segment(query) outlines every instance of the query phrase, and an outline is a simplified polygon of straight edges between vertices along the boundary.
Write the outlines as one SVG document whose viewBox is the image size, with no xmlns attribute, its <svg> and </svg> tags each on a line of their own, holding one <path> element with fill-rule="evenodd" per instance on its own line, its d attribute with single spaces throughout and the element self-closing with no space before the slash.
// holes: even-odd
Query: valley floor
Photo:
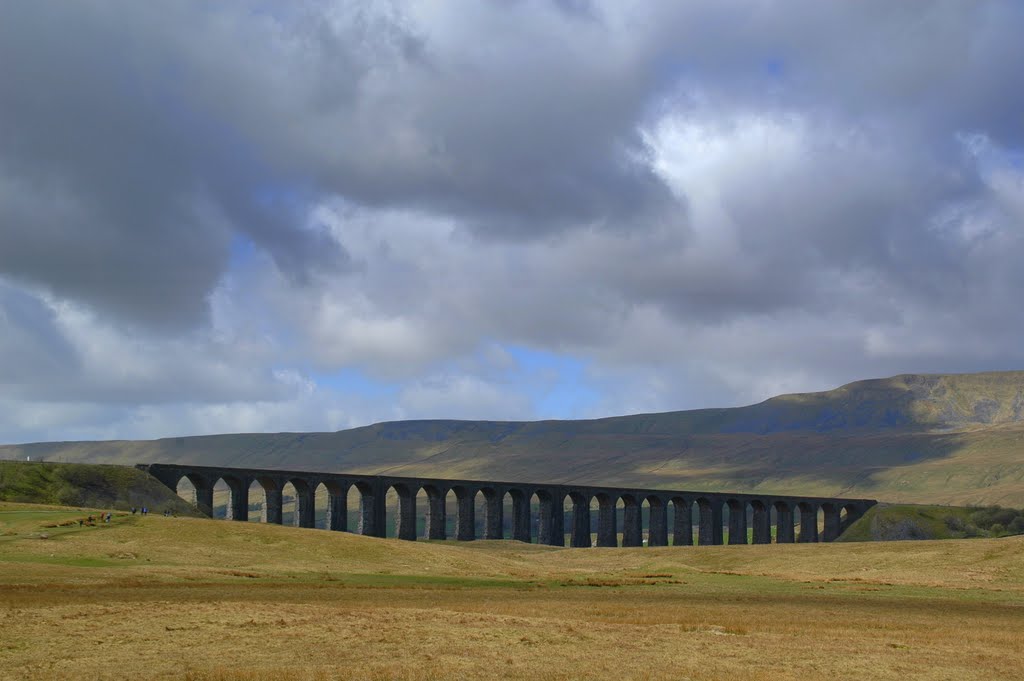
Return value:
<svg viewBox="0 0 1024 681">
<path fill-rule="evenodd" d="M 88 511 L 0 503 L 0 679 L 149 679 L 242 680 L 246 679 L 625 678 L 724 680 L 811 679 L 1021 679 L 1024 661 L 1024 537 L 919 542 L 622 549 L 561 549 L 508 542 L 412 543 L 296 528 L 184 518 L 115 516 L 109 525 L 78 526 Z"/>
</svg>

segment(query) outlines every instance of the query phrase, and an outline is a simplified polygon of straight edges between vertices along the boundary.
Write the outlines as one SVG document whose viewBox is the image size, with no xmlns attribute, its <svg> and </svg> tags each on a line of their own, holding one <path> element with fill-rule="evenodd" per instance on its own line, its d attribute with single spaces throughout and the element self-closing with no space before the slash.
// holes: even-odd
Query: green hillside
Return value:
<svg viewBox="0 0 1024 681">
<path fill-rule="evenodd" d="M 827 392 L 781 396 L 747 407 L 647 414 L 578 421 L 504 422 L 439 420 L 390 422 L 333 433 L 238 434 L 129 441 L 40 443 L 0 447 L 0 457 L 104 463 L 176 462 L 219 465 L 494 479 L 605 484 L 869 497 L 893 502 L 1024 506 L 1024 371 L 960 375 L 908 375 L 857 382 Z"/>
<path fill-rule="evenodd" d="M 155 511 L 171 510 L 180 515 L 194 515 L 193 509 L 173 492 L 143 471 L 121 466 L 0 461 L 0 501 L 21 502 L 90 508 L 127 510 L 133 507 L 148 507 Z"/>
<path fill-rule="evenodd" d="M 838 541 L 879 541 L 957 539 L 983 537 L 997 538 L 1003 536 L 1024 534 L 1024 510 L 996 506 L 986 507 L 962 507 L 931 505 L 897 505 L 881 503 L 873 507 L 842 534 Z"/>
</svg>

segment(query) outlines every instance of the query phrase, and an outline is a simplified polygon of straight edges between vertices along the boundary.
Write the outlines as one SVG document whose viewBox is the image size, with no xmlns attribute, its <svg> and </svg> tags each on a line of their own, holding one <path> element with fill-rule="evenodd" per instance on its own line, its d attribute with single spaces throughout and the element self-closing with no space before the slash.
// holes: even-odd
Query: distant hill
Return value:
<svg viewBox="0 0 1024 681">
<path fill-rule="evenodd" d="M 239 434 L 172 438 L 148 441 L 66 442 L 0 446 L 0 457 L 106 463 L 185 462 L 200 464 L 513 480 L 585 483 L 871 497 L 893 502 L 1024 505 L 1024 371 L 955 375 L 907 375 L 855 382 L 827 392 L 778 396 L 751 406 L 626 416 L 592 420 L 521 422 L 430 420 L 391 422 L 332 433 Z"/>
</svg>

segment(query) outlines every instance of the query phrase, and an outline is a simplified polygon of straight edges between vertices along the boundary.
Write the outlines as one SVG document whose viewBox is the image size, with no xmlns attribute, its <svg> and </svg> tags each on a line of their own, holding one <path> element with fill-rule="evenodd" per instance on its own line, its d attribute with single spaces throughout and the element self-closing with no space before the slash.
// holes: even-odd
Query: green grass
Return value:
<svg viewBox="0 0 1024 681">
<path fill-rule="evenodd" d="M 0 637 L 0 676 L 33 681 L 72 678 L 204 679 L 209 681 L 478 678 L 646 678 L 763 681 L 800 678 L 881 679 L 1018 678 L 1024 655 L 1018 641 L 1024 615 L 1024 538 L 688 548 L 562 549 L 507 541 L 455 542 L 402 542 L 327 531 L 190 518 L 119 516 L 108 526 L 77 530 L 57 540 L 37 538 L 46 526 L 88 511 L 0 503 L 0 519 L 18 534 L 0 544 L 0 617 L 11 623 Z"/>
<path fill-rule="evenodd" d="M 995 507 L 962 507 L 931 505 L 906 505 L 880 504 L 872 508 L 840 536 L 840 541 L 867 541 L 917 539 L 957 539 L 977 537 L 997 537 L 1024 533 L 1024 511 Z"/>
<path fill-rule="evenodd" d="M 179 514 L 189 515 L 195 513 L 191 507 L 173 492 L 146 473 L 131 467 L 115 465 L 52 463 L 39 463 L 0 461 L 0 501 L 19 502 L 123 510 L 146 506 L 153 510 L 169 509 Z"/>
</svg>

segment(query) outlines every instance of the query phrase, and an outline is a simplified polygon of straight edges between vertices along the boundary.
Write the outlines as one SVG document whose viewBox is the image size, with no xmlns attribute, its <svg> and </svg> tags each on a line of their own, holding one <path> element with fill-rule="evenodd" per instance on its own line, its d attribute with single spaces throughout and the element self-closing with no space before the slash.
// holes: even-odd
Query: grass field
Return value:
<svg viewBox="0 0 1024 681">
<path fill-rule="evenodd" d="M 1020 679 L 1024 658 L 1024 538 L 850 544 L 640 549 L 560 549 L 508 542 L 412 543 L 312 530 L 210 520 L 116 515 L 110 524 L 79 528 L 77 520 L 89 511 L 0 503 L 0 677 L 14 679 L 351 679 L 511 678 L 794 679 Z"/>
</svg>

